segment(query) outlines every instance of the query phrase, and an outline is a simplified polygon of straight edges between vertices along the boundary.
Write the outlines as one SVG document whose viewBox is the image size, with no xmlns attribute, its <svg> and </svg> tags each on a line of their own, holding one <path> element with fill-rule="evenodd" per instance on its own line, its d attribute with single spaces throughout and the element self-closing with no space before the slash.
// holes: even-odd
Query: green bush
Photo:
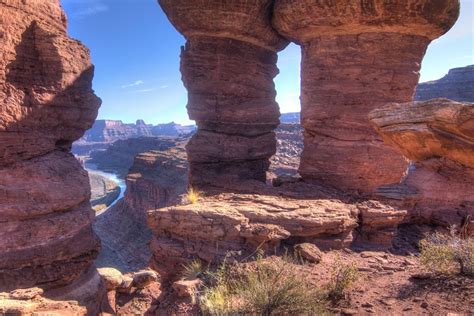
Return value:
<svg viewBox="0 0 474 316">
<path fill-rule="evenodd" d="M 420 262 L 431 272 L 439 274 L 457 274 L 474 275 L 474 238 L 462 239 L 456 236 L 453 229 L 450 234 L 435 233 L 428 236 L 420 242 L 421 253 L 420 254 Z"/>
<path fill-rule="evenodd" d="M 205 289 L 200 298 L 200 306 L 204 314 L 215 315 L 247 314 L 266 315 L 296 314 L 305 315 L 324 314 L 323 296 L 319 290 L 312 285 L 300 274 L 283 261 L 273 262 L 268 262 L 258 259 L 253 267 L 243 270 L 229 272 L 224 264 L 213 276 L 213 284 Z"/>
</svg>

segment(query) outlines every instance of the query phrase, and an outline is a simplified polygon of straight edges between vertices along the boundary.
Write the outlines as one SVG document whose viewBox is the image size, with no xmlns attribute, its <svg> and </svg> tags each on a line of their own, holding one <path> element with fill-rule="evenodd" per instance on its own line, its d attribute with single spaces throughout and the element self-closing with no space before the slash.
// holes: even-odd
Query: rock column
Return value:
<svg viewBox="0 0 474 316">
<path fill-rule="evenodd" d="M 271 27 L 271 17 L 272 1 L 268 0 L 247 1 L 187 0 L 159 0 L 160 4 L 174 26 L 186 37 L 187 41 L 181 53 L 181 69 L 184 84 L 188 91 L 188 115 L 198 124 L 198 131 L 187 145 L 188 159 L 190 163 L 190 184 L 196 186 L 246 180 L 254 180 L 265 181 L 270 157 L 276 152 L 276 142 L 273 130 L 279 125 L 279 110 L 275 98 L 276 94 L 273 81 L 278 72 L 277 65 L 277 52 L 285 47 L 288 42 L 279 36 Z"/>
<path fill-rule="evenodd" d="M 303 178 L 321 181 L 336 187 L 368 193 L 383 184 L 400 182 L 407 169 L 408 162 L 404 157 L 382 142 L 370 125 L 367 116 L 370 111 L 389 102 L 407 102 L 412 99 L 419 77 L 421 62 L 429 43 L 446 32 L 456 21 L 459 11 L 459 2 L 455 0 L 444 1 L 424 0 L 380 1 L 372 0 L 356 1 L 276 0 L 273 24 L 279 33 L 302 46 L 302 81 L 301 85 L 302 123 L 305 130 L 305 146 L 299 171 Z"/>
<path fill-rule="evenodd" d="M 0 0 L 0 208 L 0 292 L 18 288 L 40 286 L 47 289 L 67 284 L 79 278 L 91 265 L 98 251 L 99 243 L 91 227 L 93 216 L 89 201 L 90 191 L 87 173 L 70 152 L 71 144 L 90 128 L 96 116 L 100 101 L 94 94 L 91 87 L 93 72 L 88 50 L 79 42 L 68 38 L 66 28 L 66 18 L 60 6 L 59 0 Z"/>
</svg>

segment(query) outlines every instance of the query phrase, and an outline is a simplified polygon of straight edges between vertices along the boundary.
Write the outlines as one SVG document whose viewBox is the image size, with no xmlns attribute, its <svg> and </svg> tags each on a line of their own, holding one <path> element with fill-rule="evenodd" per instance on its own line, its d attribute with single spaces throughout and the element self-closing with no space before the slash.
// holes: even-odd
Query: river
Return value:
<svg viewBox="0 0 474 316">
<path fill-rule="evenodd" d="M 124 195 L 126 188 L 126 184 L 124 179 L 119 178 L 116 174 L 112 173 L 105 172 L 96 168 L 98 167 L 94 164 L 90 163 L 86 161 L 85 164 L 85 169 L 89 172 L 97 174 L 106 178 L 116 183 L 120 188 L 120 193 L 118 197 L 106 208 L 103 210 L 99 212 L 97 212 L 96 216 L 102 214 L 108 210 L 120 200 Z"/>
</svg>

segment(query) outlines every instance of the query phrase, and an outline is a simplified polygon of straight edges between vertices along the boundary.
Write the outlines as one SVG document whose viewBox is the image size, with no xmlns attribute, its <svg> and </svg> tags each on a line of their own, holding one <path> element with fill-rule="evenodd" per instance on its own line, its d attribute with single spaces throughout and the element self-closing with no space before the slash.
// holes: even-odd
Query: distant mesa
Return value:
<svg viewBox="0 0 474 316">
<path fill-rule="evenodd" d="M 423 101 L 438 98 L 446 98 L 460 102 L 474 102 L 474 65 L 469 65 L 469 66 L 452 69 L 441 79 L 418 84 L 415 96 L 415 101 Z"/>
<path fill-rule="evenodd" d="M 167 136 L 178 137 L 187 135 L 192 133 L 196 130 L 194 125 L 184 126 L 173 122 L 165 124 L 151 125 L 153 124 L 146 124 L 145 121 L 140 119 L 135 124 L 131 123 L 131 124 L 124 123 L 120 120 L 97 120 L 94 124 L 92 128 L 88 130 L 85 134 L 78 142 L 104 142 L 109 143 L 118 140 L 138 137 Z"/>
</svg>

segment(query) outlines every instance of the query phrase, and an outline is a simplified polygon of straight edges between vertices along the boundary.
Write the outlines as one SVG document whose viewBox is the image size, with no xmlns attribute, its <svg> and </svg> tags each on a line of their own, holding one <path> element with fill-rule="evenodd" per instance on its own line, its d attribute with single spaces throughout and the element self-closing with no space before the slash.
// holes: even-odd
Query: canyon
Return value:
<svg viewBox="0 0 474 316">
<path fill-rule="evenodd" d="M 92 90 L 93 66 L 87 49 L 79 42 L 67 37 L 66 18 L 59 1 L 0 0 L 0 313 L 180 314 L 183 309 L 199 314 L 199 307 L 191 296 L 182 295 L 176 283 L 184 267 L 197 261 L 210 268 L 222 263 L 246 264 L 259 258 L 281 260 L 289 253 L 315 248 L 319 258 L 310 265 L 286 263 L 315 282 L 330 280 L 331 266 L 341 257 L 354 263 L 364 278 L 341 304 L 328 302 L 328 308 L 338 314 L 468 312 L 474 308 L 473 291 L 467 279 L 458 279 L 459 297 L 451 299 L 429 291 L 420 302 L 415 294 L 400 295 L 406 288 L 427 291 L 418 260 L 419 242 L 427 232 L 456 230 L 464 239 L 474 236 L 474 103 L 470 103 L 472 66 L 454 70 L 438 82 L 419 85 L 413 102 L 421 63 L 428 44 L 452 28 L 459 14 L 459 1 L 407 0 L 397 2 L 333 1 L 332 4 L 309 0 L 246 1 L 159 0 L 160 5 L 171 23 L 187 40 L 181 52 L 181 75 L 188 93 L 188 116 L 196 121 L 197 129 L 175 123 L 155 126 L 138 119 L 136 124 L 96 119 L 101 101 Z M 302 47 L 301 124 L 297 113 L 280 116 L 273 79 L 278 74 L 277 55 L 292 41 Z M 94 216 L 91 201 L 99 201 L 113 190 L 106 180 L 89 175 L 82 167 L 92 164 L 100 170 L 112 172 L 125 180 L 126 190 L 122 198 Z M 91 193 L 91 183 L 103 189 Z M 428 294 L 436 298 L 426 306 Z"/>
</svg>

